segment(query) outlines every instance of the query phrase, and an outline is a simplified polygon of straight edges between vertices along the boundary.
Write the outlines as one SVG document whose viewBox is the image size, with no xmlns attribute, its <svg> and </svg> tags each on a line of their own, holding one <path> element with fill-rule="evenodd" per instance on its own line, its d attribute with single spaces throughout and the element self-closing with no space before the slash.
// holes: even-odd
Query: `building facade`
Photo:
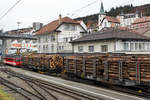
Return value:
<svg viewBox="0 0 150 100">
<path fill-rule="evenodd" d="M 143 54 L 150 53 L 150 38 L 148 37 L 142 36 L 134 32 L 130 32 L 126 30 L 114 29 L 109 29 L 111 30 L 106 30 L 102 32 L 93 33 L 92 35 L 88 35 L 75 40 L 71 42 L 73 46 L 75 54 L 76 53 L 107 53 L 109 52 L 114 53 L 118 53 L 137 54 Z"/>
<path fill-rule="evenodd" d="M 125 27 L 132 28 L 132 24 L 135 20 L 139 18 L 139 14 L 137 12 L 135 13 L 123 14 L 123 13 L 117 16 L 117 19 L 121 20 L 120 21 L 120 25 L 121 27 Z"/>
<path fill-rule="evenodd" d="M 106 14 L 104 10 L 103 2 L 101 2 L 101 6 L 98 19 L 98 24 L 99 30 L 100 30 L 106 27 L 113 27 L 111 28 L 116 27 L 126 27 L 131 28 L 131 26 L 134 21 L 139 18 L 139 16 L 138 12 L 134 13 L 124 14 L 122 11 L 122 14 L 121 14 L 116 17 L 106 16 Z"/>
<path fill-rule="evenodd" d="M 73 40 L 81 37 L 86 34 L 86 30 L 84 29 L 80 23 L 68 17 L 61 18 L 61 16 L 59 16 L 59 19 L 51 22 L 48 24 L 42 27 L 39 31 L 35 32 L 35 33 L 38 37 L 39 38 L 38 41 L 38 52 L 41 53 L 68 53 L 72 52 L 72 47 L 71 43 L 68 43 Z"/>
<path fill-rule="evenodd" d="M 106 27 L 118 27 L 120 25 L 120 21 L 116 18 L 108 16 L 106 16 L 106 14 L 104 10 L 103 3 L 104 2 L 101 2 L 101 6 L 99 14 L 99 18 L 98 16 L 99 20 L 98 18 L 98 24 L 99 30 L 100 30 Z"/>
<path fill-rule="evenodd" d="M 28 51 L 37 51 L 37 40 L 31 40 L 17 39 L 9 39 L 7 40 L 6 41 L 6 53 L 11 53 L 11 52 L 15 53 L 17 50 L 17 49 L 21 51 L 19 52 Z M 31 35 L 34 30 L 33 28 L 22 28 L 24 29 L 20 29 L 8 31 L 5 33 L 17 35 L 18 34 L 24 34 L 29 35 L 30 34 Z"/>
</svg>

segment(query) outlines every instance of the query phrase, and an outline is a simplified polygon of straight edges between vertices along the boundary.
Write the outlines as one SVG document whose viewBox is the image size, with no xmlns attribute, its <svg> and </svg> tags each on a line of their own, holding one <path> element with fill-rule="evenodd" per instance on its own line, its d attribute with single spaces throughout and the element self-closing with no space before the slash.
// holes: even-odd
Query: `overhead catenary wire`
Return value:
<svg viewBox="0 0 150 100">
<path fill-rule="evenodd" d="M 96 0 L 96 1 L 90 3 L 80 8 L 73 11 L 72 12 L 74 13 L 69 13 L 66 15 L 69 15 L 74 16 L 76 12 L 81 10 L 85 8 L 94 4 L 98 2 L 100 0 Z"/>
<path fill-rule="evenodd" d="M 18 0 L 13 6 L 6 11 L 6 13 L 3 13 L 5 14 L 0 17 L 0 20 L 2 20 L 13 8 L 22 0 Z"/>
</svg>

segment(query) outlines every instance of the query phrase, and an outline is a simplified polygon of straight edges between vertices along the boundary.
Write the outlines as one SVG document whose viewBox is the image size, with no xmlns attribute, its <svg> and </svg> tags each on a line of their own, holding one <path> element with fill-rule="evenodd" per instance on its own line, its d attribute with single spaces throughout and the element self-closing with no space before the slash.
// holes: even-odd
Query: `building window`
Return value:
<svg viewBox="0 0 150 100">
<path fill-rule="evenodd" d="M 70 37 L 70 41 L 74 40 L 73 39 L 73 37 Z"/>
<path fill-rule="evenodd" d="M 65 24 L 64 26 L 64 30 L 69 30 L 70 27 L 69 24 Z"/>
<path fill-rule="evenodd" d="M 31 40 L 26 40 L 26 43 L 29 43 L 30 41 Z"/>
<path fill-rule="evenodd" d="M 66 36 L 64 39 L 64 42 L 68 42 L 68 38 Z"/>
<path fill-rule="evenodd" d="M 147 43 L 145 44 L 146 50 L 149 50 L 150 48 L 149 47 L 149 43 Z"/>
<path fill-rule="evenodd" d="M 59 48 L 58 46 L 59 50 L 64 50 L 64 46 L 59 46 Z"/>
<path fill-rule="evenodd" d="M 78 46 L 78 50 L 79 52 L 83 52 L 83 46 Z"/>
<path fill-rule="evenodd" d="M 126 43 L 125 41 L 124 46 L 124 50 L 127 51 L 129 50 L 129 43 Z"/>
<path fill-rule="evenodd" d="M 108 45 L 102 45 L 101 48 L 101 52 L 108 52 Z"/>
<path fill-rule="evenodd" d="M 94 52 L 94 46 L 89 46 L 89 52 Z"/>
<path fill-rule="evenodd" d="M 69 31 L 75 31 L 76 29 L 76 25 L 72 24 L 65 24 L 64 26 L 64 30 Z"/>
<path fill-rule="evenodd" d="M 139 43 L 139 50 L 142 50 L 143 46 L 142 47 L 142 43 Z"/>
<path fill-rule="evenodd" d="M 51 35 L 51 42 L 54 41 L 55 41 L 55 35 Z"/>
<path fill-rule="evenodd" d="M 134 43 L 130 43 L 130 50 L 133 51 L 134 49 Z"/>
<path fill-rule="evenodd" d="M 135 43 L 135 50 L 138 50 L 138 43 Z"/>
<path fill-rule="evenodd" d="M 51 47 L 51 51 L 53 54 L 54 50 L 54 45 L 52 43 Z"/>
<path fill-rule="evenodd" d="M 43 45 L 43 50 L 45 50 L 45 45 Z"/>
<path fill-rule="evenodd" d="M 46 50 L 48 50 L 48 45 L 46 45 Z"/>
<path fill-rule="evenodd" d="M 145 50 L 145 43 L 142 43 L 142 50 Z"/>
<path fill-rule="evenodd" d="M 76 29 L 75 25 L 71 25 L 70 28 L 71 31 L 75 31 Z"/>
</svg>

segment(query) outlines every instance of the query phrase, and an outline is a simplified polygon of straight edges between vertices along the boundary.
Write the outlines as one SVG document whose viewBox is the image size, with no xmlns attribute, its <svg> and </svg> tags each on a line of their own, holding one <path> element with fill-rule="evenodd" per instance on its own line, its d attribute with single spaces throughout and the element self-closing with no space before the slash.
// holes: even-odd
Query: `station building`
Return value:
<svg viewBox="0 0 150 100">
<path fill-rule="evenodd" d="M 73 48 L 73 52 L 76 53 L 106 53 L 110 52 L 113 53 L 118 53 L 135 54 L 150 54 L 150 39 L 149 37 L 143 36 L 139 34 L 138 33 L 131 30 L 126 30 L 118 28 L 107 28 L 109 29 L 104 29 L 98 32 L 93 33 L 89 35 L 87 35 L 73 41 L 71 41 Z"/>
</svg>

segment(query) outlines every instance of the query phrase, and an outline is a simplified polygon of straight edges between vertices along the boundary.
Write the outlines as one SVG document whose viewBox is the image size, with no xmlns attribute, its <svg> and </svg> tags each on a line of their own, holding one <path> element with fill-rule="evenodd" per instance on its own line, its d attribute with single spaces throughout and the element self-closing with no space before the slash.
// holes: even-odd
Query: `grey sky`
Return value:
<svg viewBox="0 0 150 100">
<path fill-rule="evenodd" d="M 19 21 L 23 23 L 19 26 L 21 27 L 19 28 L 32 26 L 32 23 L 35 22 L 41 22 L 45 24 L 46 24 L 51 21 L 57 19 L 59 14 L 62 14 L 63 18 L 64 16 L 68 16 L 72 18 L 80 17 L 93 14 L 98 13 L 100 8 L 100 4 L 101 0 L 97 0 L 96 3 L 81 10 L 75 11 L 76 10 L 85 6 L 95 1 L 96 1 L 96 0 L 22 0 L 20 3 L 1 20 L 0 21 L 0 29 L 4 29 L 5 31 L 7 30 L 16 29 L 18 28 L 17 23 Z M 130 4 L 132 3 L 134 6 L 146 4 L 150 3 L 150 0 L 103 0 L 105 10 L 108 10 L 113 7 Z M 19 0 L 0 0 L 0 16 L 2 16 L 12 5 L 18 1 Z M 74 14 L 72 17 L 72 13 Z"/>
</svg>

